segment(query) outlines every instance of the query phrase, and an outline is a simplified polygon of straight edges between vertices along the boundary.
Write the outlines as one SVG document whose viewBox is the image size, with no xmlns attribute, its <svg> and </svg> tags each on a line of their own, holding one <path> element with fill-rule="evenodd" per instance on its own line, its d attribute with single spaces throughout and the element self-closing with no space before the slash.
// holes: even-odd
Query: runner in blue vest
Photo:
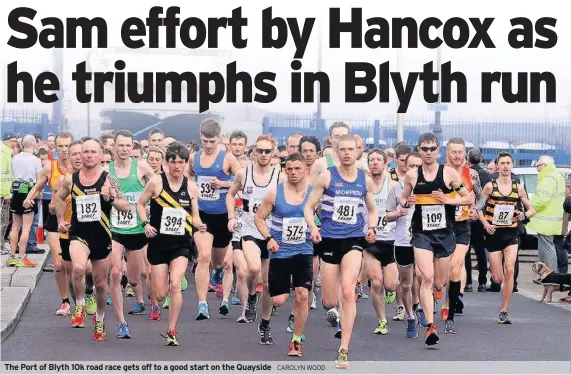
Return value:
<svg viewBox="0 0 571 375">
<path fill-rule="evenodd" d="M 322 260 L 321 276 L 322 280 L 322 303 L 327 310 L 335 307 L 339 301 L 339 286 L 341 281 L 341 344 L 336 358 L 337 368 L 349 368 L 348 349 L 356 314 L 355 288 L 359 274 L 363 248 L 366 246 L 365 239 L 372 244 L 375 240 L 375 224 L 378 219 L 377 211 L 372 194 L 374 189 L 372 180 L 365 173 L 355 165 L 357 154 L 357 141 L 353 136 L 343 135 L 338 139 L 337 150 L 339 165 L 330 168 L 319 175 L 313 185 L 313 189 L 303 213 L 310 230 L 313 243 L 322 243 L 323 251 L 320 255 Z M 313 209 L 323 198 L 320 216 L 322 227 L 320 232 L 314 220 Z M 365 219 L 364 210 L 366 204 L 369 226 L 365 235 Z"/>
<path fill-rule="evenodd" d="M 220 124 L 214 118 L 207 118 L 200 124 L 200 133 L 203 149 L 190 157 L 189 162 L 189 176 L 193 177 L 198 187 L 199 209 L 200 218 L 207 227 L 207 233 L 196 233 L 194 237 L 198 253 L 198 265 L 195 272 L 195 280 L 199 304 L 196 320 L 210 319 L 207 301 L 207 296 L 209 280 L 209 266 L 212 261 L 218 285 L 224 270 L 223 287 L 223 301 L 228 301 L 233 280 L 232 265 L 232 248 L 229 246 L 233 235 L 228 229 L 228 214 L 226 206 L 226 196 L 234 176 L 240 169 L 240 164 L 233 154 L 218 150 L 221 130 Z"/>
</svg>

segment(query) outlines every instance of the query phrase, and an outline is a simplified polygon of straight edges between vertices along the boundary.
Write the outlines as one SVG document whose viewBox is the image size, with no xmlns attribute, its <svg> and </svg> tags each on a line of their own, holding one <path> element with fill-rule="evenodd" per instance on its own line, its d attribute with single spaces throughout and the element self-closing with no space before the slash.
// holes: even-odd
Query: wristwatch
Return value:
<svg viewBox="0 0 571 375">
<path fill-rule="evenodd" d="M 273 240 L 271 239 L 275 240 L 275 238 L 271 235 L 265 238 L 266 244 L 268 244 L 270 240 Z"/>
<path fill-rule="evenodd" d="M 145 220 L 144 222 L 143 220 L 141 224 L 143 228 L 148 224 L 149 224 L 149 222 Z"/>
<path fill-rule="evenodd" d="M 113 203 L 115 199 L 115 196 L 114 198 L 111 194 L 108 201 L 109 203 Z"/>
</svg>

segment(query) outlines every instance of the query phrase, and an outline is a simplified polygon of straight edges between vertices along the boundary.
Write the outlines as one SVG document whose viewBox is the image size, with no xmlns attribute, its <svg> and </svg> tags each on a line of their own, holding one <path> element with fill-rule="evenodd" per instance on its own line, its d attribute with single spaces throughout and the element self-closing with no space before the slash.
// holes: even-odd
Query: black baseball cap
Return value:
<svg viewBox="0 0 571 375">
<path fill-rule="evenodd" d="M 3 137 L 3 141 L 6 141 L 12 139 L 16 139 L 18 138 L 14 133 L 10 132 L 6 132 Z"/>
</svg>

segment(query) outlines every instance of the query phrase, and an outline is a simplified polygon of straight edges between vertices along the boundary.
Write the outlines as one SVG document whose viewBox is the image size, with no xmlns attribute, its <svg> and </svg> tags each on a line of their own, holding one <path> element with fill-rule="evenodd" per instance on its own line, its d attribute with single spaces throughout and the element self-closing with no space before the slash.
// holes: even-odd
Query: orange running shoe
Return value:
<svg viewBox="0 0 571 375">
<path fill-rule="evenodd" d="M 433 294 L 435 299 L 440 300 L 443 296 L 443 291 L 441 290 L 434 290 L 434 293 Z"/>
<path fill-rule="evenodd" d="M 431 346 L 435 345 L 439 343 L 439 338 L 435 323 L 432 323 L 427 330 L 425 336 L 425 343 L 427 346 Z"/>
<path fill-rule="evenodd" d="M 291 342 L 289 348 L 288 356 L 293 356 L 302 357 L 302 345 L 300 342 L 294 341 L 295 342 Z"/>
<path fill-rule="evenodd" d="M 107 336 L 107 332 L 104 321 L 96 321 L 94 328 L 93 335 L 93 339 L 97 341 L 102 341 L 106 340 Z"/>
<path fill-rule="evenodd" d="M 29 259 L 30 258 L 24 257 L 21 262 L 19 262 L 18 266 L 21 267 L 35 267 L 38 265 Z"/>
<path fill-rule="evenodd" d="M 160 319 L 161 311 L 159 306 L 152 306 L 151 309 L 151 311 L 148 318 L 150 320 L 155 320 L 159 321 Z"/>
<path fill-rule="evenodd" d="M 74 312 L 72 315 L 71 320 L 71 324 L 73 328 L 84 328 L 85 326 L 85 318 L 87 314 L 86 307 L 81 305 L 76 305 Z"/>
<path fill-rule="evenodd" d="M 449 311 L 448 307 L 444 306 L 443 305 L 441 309 L 440 316 L 442 321 L 446 321 L 448 319 L 448 315 Z"/>
<path fill-rule="evenodd" d="M 259 284 L 257 287 L 256 292 L 258 293 L 262 293 L 263 288 L 263 284 Z"/>
</svg>

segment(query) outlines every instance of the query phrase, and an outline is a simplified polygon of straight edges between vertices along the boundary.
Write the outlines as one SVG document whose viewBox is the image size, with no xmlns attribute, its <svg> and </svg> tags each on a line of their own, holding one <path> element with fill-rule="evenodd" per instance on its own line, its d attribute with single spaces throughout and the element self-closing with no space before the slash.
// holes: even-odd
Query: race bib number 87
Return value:
<svg viewBox="0 0 571 375">
<path fill-rule="evenodd" d="M 77 214 L 77 218 L 79 222 L 98 222 L 101 218 L 101 203 L 99 194 L 93 194 L 89 195 L 85 195 L 76 197 Z"/>
<path fill-rule="evenodd" d="M 492 222 L 493 225 L 506 226 L 512 225 L 514 214 L 514 206 L 510 205 L 496 205 L 494 208 L 494 214 Z"/>
<path fill-rule="evenodd" d="M 357 222 L 357 212 L 359 205 L 359 198 L 351 197 L 335 197 L 334 202 L 333 221 L 346 224 L 355 225 Z"/>
<path fill-rule="evenodd" d="M 184 209 L 170 208 L 163 208 L 161 219 L 160 233 L 167 235 L 174 235 L 181 236 L 185 234 L 186 211 Z"/>
</svg>

